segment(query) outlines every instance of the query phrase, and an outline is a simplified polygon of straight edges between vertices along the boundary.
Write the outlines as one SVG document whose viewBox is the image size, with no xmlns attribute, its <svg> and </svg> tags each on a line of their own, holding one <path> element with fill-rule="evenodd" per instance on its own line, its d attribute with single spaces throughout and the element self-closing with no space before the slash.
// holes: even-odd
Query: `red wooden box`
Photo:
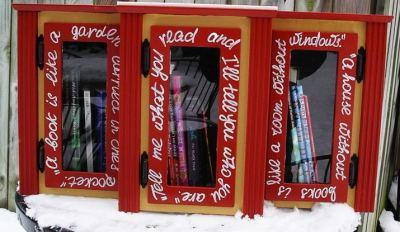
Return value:
<svg viewBox="0 0 400 232">
<path fill-rule="evenodd" d="M 18 11 L 18 57 L 20 161 L 20 194 L 48 193 L 119 198 L 119 210 L 132 212 L 145 211 L 232 214 L 240 210 L 252 217 L 263 212 L 264 199 L 274 201 L 277 206 L 309 207 L 313 202 L 346 202 L 359 211 L 372 211 L 375 189 L 385 61 L 386 27 L 391 18 L 387 16 L 320 13 L 279 12 L 274 7 L 228 6 L 173 4 L 122 3 L 117 6 L 30 5 L 13 4 Z M 308 107 L 312 120 L 302 122 L 313 126 L 307 138 L 316 146 L 307 150 L 315 154 L 327 151 L 327 155 L 314 155 L 314 162 L 302 154 L 293 165 L 287 149 L 290 121 L 290 94 L 295 74 L 308 97 L 303 102 L 302 113 Z M 296 165 L 307 170 L 308 182 L 293 176 Z M 324 178 L 317 177 L 307 168 L 318 166 L 327 173 Z M 320 133 L 326 120 L 330 133 Z"/>
</svg>

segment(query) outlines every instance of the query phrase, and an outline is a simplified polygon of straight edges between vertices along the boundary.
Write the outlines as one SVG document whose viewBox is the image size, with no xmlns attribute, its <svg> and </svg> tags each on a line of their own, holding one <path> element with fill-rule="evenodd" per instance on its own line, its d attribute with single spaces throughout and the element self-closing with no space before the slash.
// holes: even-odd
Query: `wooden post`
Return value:
<svg viewBox="0 0 400 232">
<path fill-rule="evenodd" d="M 0 35 L 1 33 L 0 42 L 0 76 L 1 74 L 0 83 L 0 123 L 1 127 L 0 138 L 0 208 L 7 208 L 8 176 L 8 128 L 9 102 L 9 74 L 10 70 L 11 42 L 10 38 L 11 36 L 10 32 L 11 24 L 11 0 L 6 0 L 4 1 L 0 1 Z"/>
</svg>

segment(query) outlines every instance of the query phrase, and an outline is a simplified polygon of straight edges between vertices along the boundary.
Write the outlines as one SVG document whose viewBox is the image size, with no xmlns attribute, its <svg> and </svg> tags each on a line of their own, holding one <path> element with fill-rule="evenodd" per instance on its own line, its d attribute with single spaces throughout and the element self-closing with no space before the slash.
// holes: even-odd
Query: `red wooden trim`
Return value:
<svg viewBox="0 0 400 232">
<path fill-rule="evenodd" d="M 118 85 L 120 68 L 119 57 L 119 46 L 120 42 L 118 25 L 113 25 L 86 23 L 46 23 L 44 33 L 44 43 L 45 41 L 44 56 L 45 61 L 44 70 L 45 77 L 44 88 L 44 112 L 45 132 L 45 141 L 46 167 L 45 171 L 47 187 L 84 189 L 103 190 L 117 190 L 118 166 L 118 145 L 118 129 L 112 131 L 112 126 L 118 127 L 119 83 Z M 62 138 L 62 88 L 63 72 L 59 71 L 63 69 L 62 53 L 62 47 L 64 41 L 85 42 L 99 42 L 107 44 L 107 63 L 106 86 L 107 96 L 106 115 L 105 140 L 106 168 L 105 172 L 66 171 L 62 169 L 63 165 Z M 96 35 L 87 33 L 92 30 L 99 31 L 104 34 L 96 33 Z M 59 136 L 53 136 L 54 132 Z"/>
<path fill-rule="evenodd" d="M 332 20 L 352 21 L 371 22 L 377 22 L 386 23 L 390 22 L 393 18 L 393 16 L 380 15 L 362 14 L 354 14 L 336 13 L 314 12 L 296 12 L 282 11 L 278 11 L 277 16 L 277 18 L 298 19 L 309 19 Z"/>
<path fill-rule="evenodd" d="M 133 6 L 109 6 L 87 5 L 70 5 L 48 4 L 13 4 L 13 8 L 20 11 L 52 11 L 75 12 L 85 12 L 108 13 L 134 13 L 143 14 L 147 13 L 162 14 L 193 15 L 206 15 L 229 16 L 260 17 L 294 18 L 299 19 L 312 19 L 335 20 L 353 21 L 372 22 L 390 22 L 393 16 L 375 15 L 348 14 L 338 13 L 303 12 L 292 12 L 271 10 L 259 9 L 247 9 L 239 8 L 235 9 L 223 8 L 211 8 L 198 6 L 194 7 L 184 7 L 170 6 L 166 4 L 162 5 L 156 5 L 152 4 L 147 6 L 142 4 Z"/>
<path fill-rule="evenodd" d="M 286 31 L 272 31 L 272 51 L 271 90 L 270 101 L 271 107 L 268 132 L 267 164 L 266 177 L 266 190 L 265 197 L 269 200 L 328 202 L 347 202 L 348 174 L 350 159 L 351 141 L 351 128 L 353 115 L 355 79 L 356 69 L 357 35 L 352 33 L 329 33 Z M 285 183 L 284 178 L 286 147 L 286 133 L 287 123 L 289 82 L 290 54 L 292 50 L 308 50 L 331 51 L 337 52 L 338 58 L 337 65 L 336 92 L 334 111 L 332 147 L 330 182 L 325 184 L 313 183 Z M 304 42 L 317 35 L 322 39 L 318 42 L 314 42 L 319 46 L 314 46 Z M 336 40 L 326 43 L 320 41 L 328 41 L 332 36 L 336 36 Z"/>
<path fill-rule="evenodd" d="M 38 92 L 37 77 L 36 54 L 37 22 L 37 12 L 18 12 L 18 109 L 19 131 L 19 165 L 20 193 L 24 195 L 37 194 L 39 191 L 37 162 L 38 123 Z"/>
<path fill-rule="evenodd" d="M 52 11 L 75 12 L 84 12 L 107 13 L 132 13 L 141 14 L 150 13 L 154 14 L 199 15 L 233 16 L 252 17 L 276 17 L 276 10 L 262 9 L 250 9 L 238 8 L 232 9 L 220 7 L 219 9 L 216 5 L 216 8 L 201 7 L 201 5 L 189 7 L 170 6 L 167 4 L 156 5 L 152 4 L 153 5 L 119 6 L 107 6 L 85 5 L 70 5 L 48 4 L 13 4 L 14 9 L 21 11 Z"/>
<path fill-rule="evenodd" d="M 269 100 L 270 78 L 268 78 L 270 71 L 270 67 L 271 49 L 270 42 L 272 35 L 270 28 L 272 23 L 271 19 L 252 19 L 251 24 L 250 64 L 249 82 L 248 91 L 248 102 L 247 121 L 246 144 L 245 177 L 244 189 L 243 212 L 253 218 L 255 214 L 263 215 L 265 169 L 267 142 L 267 120 L 269 108 Z"/>
<path fill-rule="evenodd" d="M 363 82 L 362 105 L 360 132 L 359 153 L 359 170 L 356 191 L 355 210 L 362 212 L 371 212 L 374 210 L 375 198 L 375 191 L 377 174 L 379 149 L 379 144 L 383 96 L 384 75 L 385 63 L 386 41 L 387 26 L 383 23 L 367 23 L 366 48 L 367 52 L 366 63 L 365 78 Z"/>
<path fill-rule="evenodd" d="M 118 12 L 131 13 L 147 13 L 160 14 L 183 15 L 201 15 L 205 16 L 209 15 L 222 16 L 231 16 L 254 17 L 275 17 L 277 10 L 255 9 L 244 9 L 239 7 L 234 9 L 224 8 L 215 8 L 201 7 L 201 4 L 191 7 L 185 7 L 169 6 L 166 4 L 161 5 L 155 5 L 147 6 L 143 5 L 129 6 L 121 6 L 123 5 L 117 7 Z"/>
<path fill-rule="evenodd" d="M 149 133 L 149 184 L 148 199 L 149 203 L 168 204 L 214 206 L 232 207 L 235 202 L 235 169 L 237 130 L 236 124 L 238 115 L 237 111 L 238 107 L 239 89 L 240 46 L 240 38 L 241 32 L 239 28 L 174 27 L 166 26 L 152 26 L 151 31 L 151 70 L 158 70 L 151 72 L 149 91 L 150 110 L 149 112 Z M 169 121 L 169 106 L 170 81 L 166 73 L 171 73 L 170 66 L 170 49 L 175 46 L 194 47 L 208 47 L 218 48 L 220 52 L 219 64 L 218 105 L 218 127 L 215 187 L 201 187 L 178 185 L 167 185 L 168 149 L 169 145 L 168 140 L 170 132 Z M 182 34 L 185 40 L 175 39 L 162 41 L 158 38 L 167 38 L 170 32 L 172 36 Z M 221 34 L 227 41 L 236 42 L 231 45 L 217 40 Z M 163 120 L 154 119 L 159 107 Z M 186 41 L 186 36 L 192 36 L 193 40 Z"/>
<path fill-rule="evenodd" d="M 248 9 L 240 8 L 230 9 L 216 6 L 215 8 L 201 7 L 201 5 L 188 7 L 171 6 L 168 4 L 164 4 L 156 5 L 152 4 L 147 6 L 142 4 L 134 6 L 109 6 L 87 5 L 70 5 L 48 4 L 13 4 L 14 9 L 21 11 L 51 11 L 74 12 L 84 12 L 107 13 L 130 13 L 143 14 L 147 13 L 158 14 L 166 14 L 189 15 L 207 15 L 230 16 L 257 17 L 276 17 L 276 10 L 262 9 Z"/>
<path fill-rule="evenodd" d="M 121 62 L 120 85 L 120 132 L 119 136 L 120 142 L 119 182 L 119 210 L 127 212 L 138 212 L 140 207 L 139 174 L 140 145 L 141 129 L 141 73 L 140 69 L 142 20 L 142 15 L 125 14 L 121 14 L 121 22 L 120 26 L 121 34 L 121 52 Z"/>
<path fill-rule="evenodd" d="M 22 11 L 51 11 L 72 12 L 83 12 L 104 13 L 115 13 L 117 12 L 116 7 L 115 5 L 106 5 L 108 6 L 102 5 L 72 5 L 50 4 L 24 4 L 18 3 L 16 4 L 12 4 L 12 5 L 15 10 Z"/>
</svg>

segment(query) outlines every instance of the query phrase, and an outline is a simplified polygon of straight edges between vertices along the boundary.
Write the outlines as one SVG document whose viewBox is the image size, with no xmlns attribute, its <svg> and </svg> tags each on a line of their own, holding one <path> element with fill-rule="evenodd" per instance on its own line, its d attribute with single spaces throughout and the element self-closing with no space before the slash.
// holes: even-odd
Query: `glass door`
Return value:
<svg viewBox="0 0 400 232">
<path fill-rule="evenodd" d="M 346 202 L 349 183 L 349 165 L 352 157 L 351 148 L 354 100 L 357 62 L 357 34 L 345 33 L 297 32 L 291 31 L 273 31 L 271 67 L 271 96 L 268 135 L 266 182 L 266 199 L 272 200 L 330 202 Z"/>
<path fill-rule="evenodd" d="M 119 152 L 118 132 L 119 128 L 119 72 L 120 68 L 119 47 L 120 42 L 119 29 L 117 25 L 92 24 L 46 23 L 44 36 L 45 46 L 44 58 L 45 62 L 44 70 L 45 82 L 44 92 L 45 156 L 45 183 L 47 187 L 60 188 L 70 188 L 100 190 L 117 190 L 117 183 Z"/>
<path fill-rule="evenodd" d="M 240 53 L 241 29 L 208 28 L 202 27 L 151 26 L 151 50 L 149 116 L 149 184 L 148 199 L 149 203 L 225 206 L 233 206 L 235 190 L 236 145 L 238 112 Z"/>
</svg>

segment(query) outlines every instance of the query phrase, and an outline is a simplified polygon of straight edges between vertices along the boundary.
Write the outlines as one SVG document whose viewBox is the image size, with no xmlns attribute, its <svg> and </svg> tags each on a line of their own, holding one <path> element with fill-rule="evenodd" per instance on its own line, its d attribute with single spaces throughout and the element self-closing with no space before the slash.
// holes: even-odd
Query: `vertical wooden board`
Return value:
<svg viewBox="0 0 400 232">
<path fill-rule="evenodd" d="M 359 231 L 370 231 L 377 228 L 378 220 L 386 201 L 391 181 L 391 173 L 393 172 L 394 164 L 392 155 L 397 153 L 391 154 L 392 143 L 398 143 L 394 134 L 394 126 L 396 118 L 395 106 L 399 83 L 399 68 L 400 62 L 399 58 L 400 54 L 399 48 L 400 44 L 399 42 L 400 33 L 398 28 L 400 21 L 400 1 L 394 0 L 385 1 L 379 0 L 375 9 L 376 9 L 378 13 L 383 13 L 386 15 L 393 15 L 394 17 L 388 29 L 386 61 L 385 79 L 384 88 L 384 96 L 382 114 L 381 133 L 378 166 L 378 171 L 379 175 L 376 180 L 377 181 L 376 190 L 375 210 L 373 213 L 365 214 L 362 221 L 362 227 Z"/>
<path fill-rule="evenodd" d="M 227 0 L 195 0 L 194 2 L 197 4 L 227 4 Z"/>
<path fill-rule="evenodd" d="M 96 5 L 116 5 L 117 1 L 118 0 L 93 0 L 93 4 Z"/>
<path fill-rule="evenodd" d="M 295 3 L 295 9 L 296 11 L 313 12 L 320 12 L 324 11 L 324 12 L 328 11 L 328 12 L 332 11 L 332 1 L 334 0 L 297 0 Z"/>
<path fill-rule="evenodd" d="M 230 3 L 230 4 L 235 5 L 258 5 L 260 4 L 260 0 L 231 0 Z M 228 3 L 229 5 L 229 2 Z"/>
<path fill-rule="evenodd" d="M 278 6 L 278 9 L 282 11 L 292 11 L 294 10 L 295 2 L 294 0 L 261 0 L 260 3 L 260 5 L 271 6 Z"/>
<path fill-rule="evenodd" d="M 37 3 L 40 4 L 63 4 L 66 2 L 63 0 L 37 0 Z"/>
<path fill-rule="evenodd" d="M 137 2 L 164 2 L 164 0 L 137 0 Z"/>
<path fill-rule="evenodd" d="M 91 5 L 93 4 L 93 0 L 65 0 L 65 4 L 86 4 Z"/>
<path fill-rule="evenodd" d="M 194 0 L 165 0 L 166 3 L 194 3 Z"/>
<path fill-rule="evenodd" d="M 9 155 L 8 167 L 9 165 L 8 174 L 8 208 L 11 210 L 15 210 L 15 203 L 14 201 L 16 188 L 18 180 L 19 171 L 18 160 L 18 118 L 18 101 L 17 70 L 17 13 L 14 9 L 12 12 L 11 39 L 11 57 L 10 82 L 9 105 L 9 147 L 8 151 Z M 37 0 L 13 0 L 13 3 L 37 3 Z"/>
<path fill-rule="evenodd" d="M 355 1 L 341 0 L 334 0 L 333 5 L 333 11 L 339 13 L 351 13 L 366 14 L 373 13 L 372 11 L 371 13 L 372 7 L 372 0 L 359 0 Z"/>
<path fill-rule="evenodd" d="M 8 105 L 9 97 L 9 81 L 11 46 L 11 38 L 10 34 L 11 22 L 11 0 L 0 1 L 0 34 L 2 35 L 0 38 L 0 126 L 0 173 L 0 208 L 6 208 L 8 204 L 7 202 L 8 178 L 8 119 L 9 109 Z"/>
</svg>

